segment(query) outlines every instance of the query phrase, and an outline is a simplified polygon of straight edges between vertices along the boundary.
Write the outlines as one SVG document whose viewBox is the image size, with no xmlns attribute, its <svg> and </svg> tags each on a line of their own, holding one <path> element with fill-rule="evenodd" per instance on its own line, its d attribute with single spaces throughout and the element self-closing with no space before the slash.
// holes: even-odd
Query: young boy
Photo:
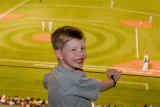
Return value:
<svg viewBox="0 0 160 107">
<path fill-rule="evenodd" d="M 79 29 L 72 26 L 63 26 L 65 27 L 58 28 L 52 35 L 51 40 L 53 47 L 55 56 L 57 57 L 58 63 L 55 67 L 51 73 L 45 75 L 43 82 L 44 87 L 48 90 L 48 106 L 51 107 L 91 107 L 91 100 L 93 101 L 97 100 L 100 91 L 102 92 L 106 90 L 115 86 L 121 75 L 121 74 L 122 73 L 112 69 L 107 71 L 107 73 L 108 79 L 100 81 L 93 78 L 87 78 L 85 74 L 82 70 L 83 64 L 87 56 L 86 52 L 85 37 L 82 31 Z"/>
</svg>

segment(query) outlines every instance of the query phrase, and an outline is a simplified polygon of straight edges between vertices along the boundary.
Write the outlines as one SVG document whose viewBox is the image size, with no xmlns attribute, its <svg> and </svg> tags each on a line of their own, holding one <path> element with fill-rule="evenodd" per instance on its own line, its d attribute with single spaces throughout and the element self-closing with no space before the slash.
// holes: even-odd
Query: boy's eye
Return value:
<svg viewBox="0 0 160 107">
<path fill-rule="evenodd" d="M 87 47 L 84 47 L 80 49 L 84 50 L 87 49 L 85 48 Z"/>
<path fill-rule="evenodd" d="M 71 51 L 76 51 L 76 49 L 71 49 Z"/>
</svg>

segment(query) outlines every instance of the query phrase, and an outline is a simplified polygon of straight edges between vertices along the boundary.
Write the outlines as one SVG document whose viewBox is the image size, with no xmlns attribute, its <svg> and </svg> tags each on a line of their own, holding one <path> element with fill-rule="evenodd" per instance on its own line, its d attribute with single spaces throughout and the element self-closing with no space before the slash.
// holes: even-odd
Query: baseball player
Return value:
<svg viewBox="0 0 160 107">
<path fill-rule="evenodd" d="M 45 22 L 46 24 L 45 20 L 43 21 L 42 22 L 42 31 L 46 30 L 45 29 Z"/>
<path fill-rule="evenodd" d="M 144 64 L 142 70 L 143 71 L 147 71 L 148 69 L 149 60 L 149 56 L 146 54 L 145 53 L 144 60 Z"/>
<path fill-rule="evenodd" d="M 114 3 L 114 2 L 115 1 L 111 0 L 110 7 L 112 10 Z"/>
<path fill-rule="evenodd" d="M 49 23 L 48 21 L 49 28 L 49 32 L 52 32 L 52 27 L 53 23 L 50 21 Z"/>
<path fill-rule="evenodd" d="M 152 15 L 151 13 L 149 21 L 151 25 L 152 21 Z"/>
</svg>

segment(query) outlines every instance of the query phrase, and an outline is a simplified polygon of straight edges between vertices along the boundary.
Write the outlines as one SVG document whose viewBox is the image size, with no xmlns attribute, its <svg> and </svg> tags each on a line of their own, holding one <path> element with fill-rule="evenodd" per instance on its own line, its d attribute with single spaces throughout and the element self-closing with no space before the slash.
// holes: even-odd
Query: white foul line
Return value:
<svg viewBox="0 0 160 107">
<path fill-rule="evenodd" d="M 139 58 L 139 54 L 138 41 L 138 29 L 136 27 L 136 48 L 137 56 L 137 60 Z"/>
<path fill-rule="evenodd" d="M 138 69 L 126 68 L 114 67 L 100 66 L 88 65 L 83 65 L 85 66 L 82 68 L 86 69 L 97 70 L 101 71 L 99 70 L 104 71 L 106 71 L 108 69 L 119 69 L 123 71 L 123 72 L 127 72 L 130 71 L 128 72 L 139 73 L 144 73 L 151 74 L 153 72 L 160 72 L 159 70 L 148 70 L 148 72 L 139 72 L 142 71 Z M 44 62 L 32 61 L 18 60 L 3 59 L 0 59 L 0 61 L 11 62 L 17 62 L 28 63 L 32 63 L 36 66 L 43 66 L 50 67 L 54 67 L 57 63 L 48 62 Z"/>
<path fill-rule="evenodd" d="M 89 65 L 85 65 L 84 64 L 83 69 L 88 70 L 95 70 L 99 72 L 103 71 L 103 73 L 106 73 L 104 71 L 106 71 L 108 69 L 116 69 L 114 67 L 110 67 L 98 66 Z M 153 74 L 153 72 L 160 72 L 160 71 L 155 71 L 149 72 L 151 71 L 146 72 L 142 72 L 141 70 L 136 71 L 136 69 L 131 69 L 134 71 L 130 71 L 130 69 L 125 68 L 121 68 L 122 70 L 120 71 L 127 72 L 125 73 L 129 72 L 141 74 Z M 57 64 L 48 64 L 50 65 L 46 64 L 48 65 L 44 64 L 33 64 L 36 66 L 40 66 L 49 67 L 53 67 Z"/>
<path fill-rule="evenodd" d="M 142 14 L 148 15 L 152 14 L 152 16 L 160 16 L 159 14 L 156 14 L 144 12 L 139 11 L 129 10 L 123 9 L 113 8 L 112 10 L 124 11 L 129 12 Z"/>
<path fill-rule="evenodd" d="M 4 59 L 0 59 L 0 61 L 15 62 L 19 62 L 32 63 L 36 63 L 49 64 L 56 64 L 58 63 L 45 62 L 32 61 L 28 61 L 20 60 L 16 60 Z"/>
<path fill-rule="evenodd" d="M 74 7 L 85 8 L 89 8 L 102 9 L 111 9 L 106 7 L 90 6 L 86 6 L 74 5 L 21 5 L 24 6 L 42 6 L 46 7 L 44 6 L 57 7 Z M 144 12 L 131 10 L 122 9 L 116 8 L 112 8 L 112 10 L 121 11 L 129 12 L 134 13 L 143 14 L 148 15 L 152 14 L 154 16 L 160 16 L 159 14 L 156 14 Z"/>
<path fill-rule="evenodd" d="M 29 0 L 26 0 L 24 1 L 13 8 L 1 15 L 0 16 L 1 17 L 3 17 L 9 13 L 14 10 L 28 1 Z"/>
<path fill-rule="evenodd" d="M 78 7 L 83 8 L 88 8 L 101 9 L 109 9 L 105 7 L 91 6 L 87 6 L 73 5 L 22 5 L 25 6 L 36 6 L 40 7 L 38 6 L 43 7 L 74 7 L 78 8 L 76 7 L 80 8 Z"/>
<path fill-rule="evenodd" d="M 95 68 L 96 67 L 92 68 L 92 66 L 87 65 L 90 67 L 85 67 L 85 64 L 83 68 L 83 69 L 94 70 L 96 70 L 101 71 L 99 70 L 104 71 L 107 69 L 103 68 L 97 68 L 99 67 Z M 53 67 L 57 64 L 44 65 L 46 64 L 34 64 L 36 66 L 40 66 L 49 67 Z"/>
<path fill-rule="evenodd" d="M 134 82 L 130 82 L 118 81 L 118 83 L 123 83 L 128 84 L 132 84 L 145 85 L 146 86 L 146 90 L 150 90 L 149 89 L 148 83 L 140 83 Z"/>
</svg>

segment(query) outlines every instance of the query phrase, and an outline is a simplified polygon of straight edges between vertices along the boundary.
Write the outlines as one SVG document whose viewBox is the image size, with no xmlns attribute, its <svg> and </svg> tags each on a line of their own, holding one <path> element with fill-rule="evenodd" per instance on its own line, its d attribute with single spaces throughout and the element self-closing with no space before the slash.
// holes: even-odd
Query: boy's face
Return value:
<svg viewBox="0 0 160 107">
<path fill-rule="evenodd" d="M 85 60 L 87 56 L 86 52 L 86 48 L 85 41 L 84 39 L 80 40 L 76 39 L 73 39 L 69 41 L 64 45 L 62 52 L 61 50 L 61 61 L 62 61 L 61 65 L 70 69 L 81 68 L 83 67 L 83 63 Z"/>
</svg>

